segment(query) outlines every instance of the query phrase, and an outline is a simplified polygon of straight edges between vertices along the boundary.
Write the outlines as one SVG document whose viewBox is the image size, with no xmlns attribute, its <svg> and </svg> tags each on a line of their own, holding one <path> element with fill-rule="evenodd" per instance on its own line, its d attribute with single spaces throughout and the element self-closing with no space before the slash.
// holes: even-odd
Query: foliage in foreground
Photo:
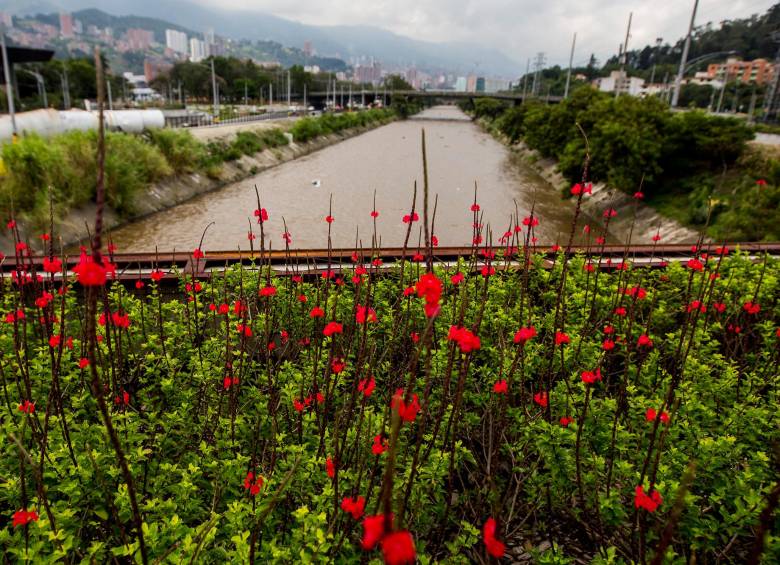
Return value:
<svg viewBox="0 0 780 565">
<path fill-rule="evenodd" d="M 555 550 L 534 556 L 540 562 L 568 563 L 573 555 L 603 563 L 644 562 L 660 551 L 669 562 L 745 562 L 759 539 L 765 539 L 764 563 L 780 561 L 779 517 L 759 518 L 778 479 L 778 393 L 780 262 L 712 248 L 695 248 L 692 260 L 653 270 L 616 262 L 609 271 L 595 268 L 596 253 L 573 257 L 551 252 L 552 267 L 527 247 L 537 220 L 531 217 L 510 226 L 499 254 L 475 247 L 473 257 L 447 269 L 425 273 L 425 252 L 418 249 L 383 276 L 370 252 L 356 251 L 352 263 L 311 279 L 272 276 L 268 266 L 235 267 L 202 282 L 181 271 L 175 293 L 159 287 L 160 270 L 137 279 L 133 293 L 118 283 L 102 286 L 105 269 L 83 255 L 75 283 L 58 292 L 51 276 L 60 267 L 53 257 L 40 278 L 26 265 L 21 246 L 15 283 L 5 279 L 0 296 L 0 361 L 3 443 L 0 459 L 0 548 L 14 560 L 36 562 L 129 559 L 170 562 L 359 562 L 378 542 L 387 563 L 420 562 L 484 562 L 541 540 L 553 540 Z M 527 271 L 502 270 L 506 256 L 515 252 Z M 206 260 L 198 248 L 192 261 Z"/>
</svg>

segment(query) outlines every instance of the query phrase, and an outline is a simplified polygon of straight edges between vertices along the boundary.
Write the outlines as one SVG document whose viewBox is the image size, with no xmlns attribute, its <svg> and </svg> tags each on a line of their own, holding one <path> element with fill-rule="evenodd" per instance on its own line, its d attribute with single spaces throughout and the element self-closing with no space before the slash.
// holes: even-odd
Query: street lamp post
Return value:
<svg viewBox="0 0 780 565">
<path fill-rule="evenodd" d="M 15 114 L 14 97 L 11 80 L 11 72 L 5 38 L 5 26 L 0 26 L 0 47 L 2 51 L 2 57 L 4 72 L 4 76 L 6 87 L 6 95 L 8 103 L 8 109 L 12 124 L 12 131 L 15 136 L 17 133 L 17 127 Z"/>
<path fill-rule="evenodd" d="M 210 61 L 211 74 L 212 82 L 213 106 L 213 110 L 215 118 L 219 120 L 219 97 L 214 66 L 214 58 L 212 57 Z"/>
<path fill-rule="evenodd" d="M 692 34 L 694 26 L 699 0 L 695 0 L 688 31 L 685 42 L 678 72 L 675 81 L 671 104 L 672 107 L 677 107 L 679 100 L 681 85 L 683 79 L 690 47 Z"/>
<path fill-rule="evenodd" d="M 33 76 L 36 80 L 39 96 L 40 96 L 43 108 L 48 108 L 48 103 L 47 96 L 45 86 L 45 81 L 42 75 L 38 72 L 27 69 L 20 69 L 21 71 Z"/>
</svg>

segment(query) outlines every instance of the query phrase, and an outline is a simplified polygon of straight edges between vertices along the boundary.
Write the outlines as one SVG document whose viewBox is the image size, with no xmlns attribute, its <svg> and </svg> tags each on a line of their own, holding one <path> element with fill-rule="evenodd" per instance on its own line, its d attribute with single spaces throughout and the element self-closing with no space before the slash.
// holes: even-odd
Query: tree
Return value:
<svg viewBox="0 0 780 565">
<path fill-rule="evenodd" d="M 395 91 L 403 91 L 414 90 L 413 86 L 408 82 L 401 76 L 396 74 L 391 74 L 385 78 L 385 84 L 388 90 Z"/>
</svg>

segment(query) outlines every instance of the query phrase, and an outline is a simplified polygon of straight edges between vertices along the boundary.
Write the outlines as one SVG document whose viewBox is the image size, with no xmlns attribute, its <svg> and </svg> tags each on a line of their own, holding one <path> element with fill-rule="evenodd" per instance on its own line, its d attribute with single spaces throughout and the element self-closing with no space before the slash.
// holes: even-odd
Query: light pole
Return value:
<svg viewBox="0 0 780 565">
<path fill-rule="evenodd" d="M 691 38 L 694 26 L 699 0 L 695 0 L 688 31 L 685 42 L 678 72 L 675 81 L 671 104 L 672 107 L 677 107 L 679 100 L 681 85 L 686 67 L 691 42 Z"/>
<path fill-rule="evenodd" d="M 216 119 L 219 119 L 219 97 L 214 66 L 214 58 L 212 57 L 210 61 L 211 75 L 212 83 L 213 105 L 213 111 Z"/>
<path fill-rule="evenodd" d="M 71 105 L 67 69 L 65 65 L 63 65 L 63 72 L 59 73 L 61 80 L 61 84 L 63 96 L 63 108 L 66 110 L 70 109 Z"/>
<path fill-rule="evenodd" d="M 43 108 L 47 108 L 48 106 L 47 93 L 46 95 L 45 82 L 43 76 L 38 72 L 26 69 L 20 69 L 24 72 L 28 73 L 36 79 L 39 95 L 41 97 Z"/>
<path fill-rule="evenodd" d="M 575 50 L 576 40 L 577 35 L 575 31 L 573 38 L 567 74 L 564 95 L 564 99 L 567 99 L 569 91 L 571 78 L 573 59 Z"/>
<path fill-rule="evenodd" d="M 4 72 L 4 77 L 6 85 L 6 95 L 8 103 L 8 109 L 12 124 L 12 131 L 15 137 L 17 133 L 17 127 L 15 114 L 14 97 L 11 79 L 11 72 L 5 38 L 5 26 L 0 26 L 0 47 L 2 51 L 2 57 Z"/>
</svg>

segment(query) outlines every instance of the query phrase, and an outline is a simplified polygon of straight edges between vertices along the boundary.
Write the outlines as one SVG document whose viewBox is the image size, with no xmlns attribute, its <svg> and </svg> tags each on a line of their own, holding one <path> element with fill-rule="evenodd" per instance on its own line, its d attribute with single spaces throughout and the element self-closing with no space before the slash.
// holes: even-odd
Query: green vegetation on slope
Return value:
<svg viewBox="0 0 780 565">
<path fill-rule="evenodd" d="M 108 132 L 106 138 L 106 196 L 108 204 L 124 216 L 132 216 L 134 198 L 151 184 L 173 174 L 201 172 L 211 177 L 218 177 L 222 164 L 268 149 L 286 145 L 289 141 L 280 128 L 257 131 L 240 131 L 231 142 L 221 141 L 201 142 L 185 129 L 163 129 L 151 131 L 141 136 Z M 97 132 L 74 131 L 45 139 L 36 135 L 23 136 L 17 143 L 3 145 L 0 152 L 7 173 L 0 178 L 0 215 L 29 221 L 36 226 L 48 226 L 49 210 L 49 186 L 56 214 L 63 214 L 72 208 L 94 200 L 96 188 L 96 160 Z M 370 110 L 365 112 L 345 113 L 298 120 L 290 130 L 297 142 L 309 141 L 317 137 L 356 127 L 386 123 L 394 114 L 393 110 Z"/>
<path fill-rule="evenodd" d="M 586 142 L 579 128 L 586 133 L 590 154 L 589 181 L 601 182 L 630 194 L 642 189 L 648 203 L 668 212 L 685 224 L 707 229 L 707 233 L 716 239 L 743 240 L 780 240 L 780 163 L 775 155 L 760 151 L 746 143 L 754 136 L 749 127 L 739 120 L 709 115 L 701 111 L 671 112 L 665 104 L 655 98 L 615 97 L 585 86 L 574 91 L 569 99 L 558 105 L 531 103 L 511 108 L 496 100 L 480 99 L 465 108 L 513 142 L 521 140 L 545 157 L 556 159 L 561 172 L 572 183 L 581 181 L 586 152 Z"/>
</svg>

